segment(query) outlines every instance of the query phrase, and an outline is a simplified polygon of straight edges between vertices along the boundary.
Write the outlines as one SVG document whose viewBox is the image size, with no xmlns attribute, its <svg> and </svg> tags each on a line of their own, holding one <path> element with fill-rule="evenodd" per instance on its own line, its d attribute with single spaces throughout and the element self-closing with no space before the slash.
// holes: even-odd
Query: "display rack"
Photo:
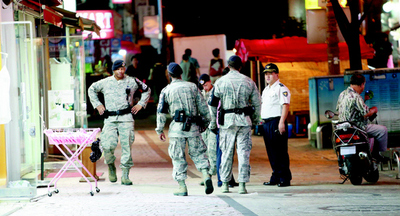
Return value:
<svg viewBox="0 0 400 216">
<path fill-rule="evenodd" d="M 74 162 L 77 161 L 85 171 L 89 174 L 92 179 L 94 179 L 96 192 L 99 194 L 100 190 L 97 186 L 97 180 L 87 169 L 81 162 L 79 159 L 79 157 L 87 145 L 92 143 L 96 137 L 97 134 L 100 130 L 100 128 L 67 128 L 63 129 L 48 129 L 43 132 L 47 135 L 49 140 L 49 144 L 55 145 L 58 149 L 67 159 L 67 161 L 55 176 L 48 185 L 48 196 L 51 197 L 53 192 L 50 192 L 50 187 L 54 182 L 54 193 L 58 193 L 57 183 L 58 181 L 69 167 L 72 165 L 80 174 L 87 182 L 90 186 L 90 195 L 93 196 L 94 195 L 93 188 L 91 183 L 88 179 L 76 165 Z M 76 151 L 72 151 L 67 145 L 72 144 L 80 145 Z M 67 152 L 66 152 L 60 147 L 64 147 Z M 70 156 L 66 153 L 68 152 Z"/>
</svg>

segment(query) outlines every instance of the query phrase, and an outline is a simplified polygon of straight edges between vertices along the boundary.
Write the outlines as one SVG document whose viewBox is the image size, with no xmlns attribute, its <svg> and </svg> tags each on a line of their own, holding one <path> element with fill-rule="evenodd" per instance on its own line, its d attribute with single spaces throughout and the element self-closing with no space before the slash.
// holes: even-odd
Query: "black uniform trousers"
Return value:
<svg viewBox="0 0 400 216">
<path fill-rule="evenodd" d="M 290 182 L 292 178 L 291 172 L 289 166 L 288 143 L 288 126 L 286 121 L 285 124 L 286 132 L 281 135 L 278 128 L 280 117 L 272 117 L 274 118 L 265 119 L 263 126 L 263 136 L 268 156 L 272 170 L 273 171 L 270 180 L 271 183 L 275 183 L 277 184 L 283 182 Z"/>
</svg>

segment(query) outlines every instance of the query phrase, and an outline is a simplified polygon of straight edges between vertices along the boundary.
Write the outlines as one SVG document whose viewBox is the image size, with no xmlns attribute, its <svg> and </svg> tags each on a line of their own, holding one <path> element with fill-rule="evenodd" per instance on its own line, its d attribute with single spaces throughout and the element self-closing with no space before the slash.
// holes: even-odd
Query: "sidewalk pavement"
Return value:
<svg viewBox="0 0 400 216">
<path fill-rule="evenodd" d="M 96 192 L 92 181 L 94 196 L 90 196 L 90 186 L 87 182 L 79 183 L 80 177 L 62 178 L 57 183 L 58 192 L 49 197 L 47 188 L 37 188 L 38 196 L 28 201 L 18 201 L 0 202 L 0 215 L 92 215 L 229 215 L 357 215 L 398 215 L 400 211 L 400 180 L 395 178 L 397 170 L 387 171 L 382 171 L 379 182 L 375 184 L 369 184 L 364 181 L 362 186 L 354 186 L 347 182 L 342 185 L 339 176 L 336 157 L 332 149 L 326 149 L 320 150 L 310 146 L 307 138 L 289 138 L 289 153 L 293 178 L 291 187 L 280 188 L 275 186 L 262 186 L 263 181 L 268 181 L 271 171 L 262 137 L 252 135 L 253 145 L 250 160 L 252 168 L 250 182 L 246 184 L 248 194 L 242 195 L 237 193 L 239 188 L 230 188 L 230 193 L 221 193 L 217 185 L 216 175 L 213 177 L 214 191 L 211 195 L 205 195 L 204 186 L 200 186 L 201 174 L 195 167 L 189 156 L 187 155 L 189 166 L 187 183 L 189 196 L 185 197 L 174 196 L 173 191 L 178 188 L 178 184 L 172 178 L 172 164 L 168 154 L 168 143 L 160 141 L 154 130 L 138 130 L 135 134 L 135 141 L 132 146 L 134 167 L 130 170 L 130 178 L 133 182 L 132 186 L 120 185 L 121 170 L 118 166 L 120 162 L 118 155 L 116 160 L 118 181 L 114 183 L 109 182 L 107 168 L 102 157 L 97 163 L 97 172 L 104 172 L 98 183 L 99 193 Z M 237 160 L 234 161 L 233 172 L 236 178 L 238 173 Z M 116 154 L 120 155 L 120 148 L 116 148 Z M 56 188 L 51 187 L 51 192 Z"/>
</svg>

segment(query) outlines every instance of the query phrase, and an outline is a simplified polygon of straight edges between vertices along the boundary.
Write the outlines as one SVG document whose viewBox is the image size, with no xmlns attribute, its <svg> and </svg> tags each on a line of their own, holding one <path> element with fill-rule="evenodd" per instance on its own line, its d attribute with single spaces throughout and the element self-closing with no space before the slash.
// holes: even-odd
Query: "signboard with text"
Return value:
<svg viewBox="0 0 400 216">
<path fill-rule="evenodd" d="M 127 4 L 132 3 L 132 0 L 112 0 L 112 3 L 115 4 Z"/>
<path fill-rule="evenodd" d="M 97 25 L 101 28 L 100 32 L 100 36 L 96 34 L 92 34 L 92 39 L 110 39 L 115 37 L 115 33 L 114 29 L 115 23 L 115 17 L 118 16 L 116 12 L 112 10 L 80 10 L 82 11 L 77 11 L 77 15 L 81 17 L 95 21 Z M 83 33 L 83 37 L 85 38 L 92 32 L 88 31 L 84 31 Z"/>
</svg>

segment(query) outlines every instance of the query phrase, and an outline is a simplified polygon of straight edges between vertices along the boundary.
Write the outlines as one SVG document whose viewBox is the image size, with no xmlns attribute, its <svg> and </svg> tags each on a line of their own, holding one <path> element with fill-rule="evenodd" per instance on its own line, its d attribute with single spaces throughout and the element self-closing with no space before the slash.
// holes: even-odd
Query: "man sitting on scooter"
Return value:
<svg viewBox="0 0 400 216">
<path fill-rule="evenodd" d="M 364 91 L 366 80 L 364 76 L 360 74 L 354 74 L 350 80 L 350 86 L 339 95 L 339 97 L 336 108 L 339 112 L 339 121 L 349 121 L 353 122 L 361 129 L 365 130 L 369 136 L 373 136 L 377 145 L 371 146 L 372 152 L 372 157 L 378 162 L 382 161 L 384 158 L 380 153 L 387 150 L 388 133 L 386 127 L 382 125 L 368 123 L 368 118 L 376 114 L 379 110 L 375 106 L 370 108 L 365 104 L 363 99 L 360 94 Z M 366 95 L 365 100 L 370 99 Z"/>
</svg>

